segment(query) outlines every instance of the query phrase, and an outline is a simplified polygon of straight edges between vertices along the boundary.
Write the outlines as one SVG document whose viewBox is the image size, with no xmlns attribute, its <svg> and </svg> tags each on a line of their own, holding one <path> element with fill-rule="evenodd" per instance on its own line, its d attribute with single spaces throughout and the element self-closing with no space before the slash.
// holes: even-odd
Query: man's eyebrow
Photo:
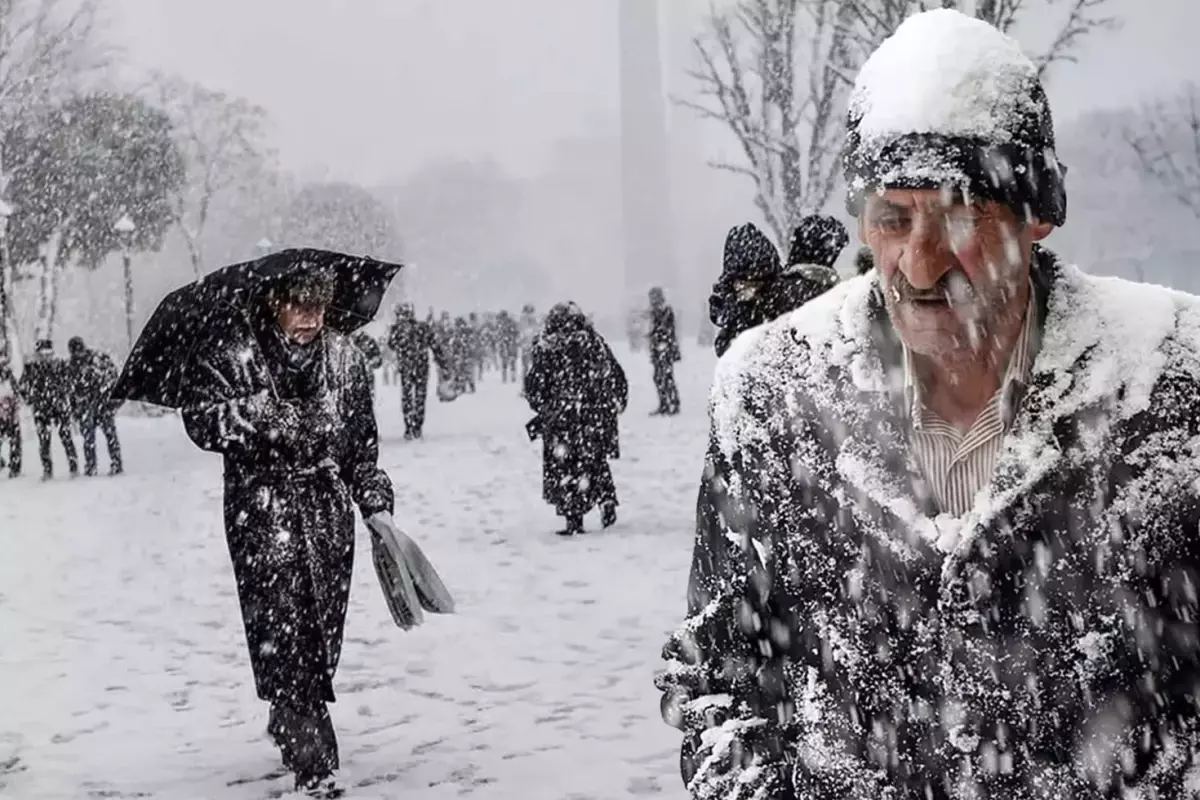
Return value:
<svg viewBox="0 0 1200 800">
<path fill-rule="evenodd" d="M 871 204 L 868 210 L 870 214 L 875 215 L 886 213 L 910 213 L 911 209 L 907 206 L 902 205 L 888 200 L 880 200 Z"/>
</svg>

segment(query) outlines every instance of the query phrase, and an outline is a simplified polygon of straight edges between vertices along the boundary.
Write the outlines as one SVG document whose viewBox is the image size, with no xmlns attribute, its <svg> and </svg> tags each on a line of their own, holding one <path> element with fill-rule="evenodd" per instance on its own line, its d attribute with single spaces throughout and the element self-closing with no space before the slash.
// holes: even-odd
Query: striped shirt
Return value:
<svg viewBox="0 0 1200 800">
<path fill-rule="evenodd" d="M 1036 308 L 1032 294 L 1000 388 L 989 401 L 969 429 L 964 432 L 943 420 L 922 403 L 921 388 L 913 369 L 910 352 L 904 347 L 904 373 L 906 395 L 910 400 L 910 440 L 917 462 L 929 484 L 940 511 L 955 517 L 961 517 L 970 511 L 977 496 L 990 482 L 1003 443 L 1004 435 L 1012 423 L 1029 374 L 1035 352 Z"/>
</svg>

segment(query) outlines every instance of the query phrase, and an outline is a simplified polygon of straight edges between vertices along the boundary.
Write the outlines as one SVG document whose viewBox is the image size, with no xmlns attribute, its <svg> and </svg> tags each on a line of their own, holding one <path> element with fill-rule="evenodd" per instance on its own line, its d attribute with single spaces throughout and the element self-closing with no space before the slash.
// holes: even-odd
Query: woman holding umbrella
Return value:
<svg viewBox="0 0 1200 800">
<path fill-rule="evenodd" d="M 339 796 L 331 776 L 339 765 L 336 736 L 325 704 L 335 701 L 332 684 L 341 649 L 354 552 L 354 504 L 373 526 L 390 525 L 394 494 L 389 478 L 377 465 L 378 448 L 369 371 L 364 356 L 348 334 L 371 318 L 397 266 L 316 251 L 289 251 L 254 263 L 231 266 L 169 296 L 143 333 L 114 395 L 180 407 L 188 436 L 199 446 L 225 457 L 224 518 L 257 692 L 270 706 L 269 730 L 298 789 L 319 797 Z"/>
</svg>

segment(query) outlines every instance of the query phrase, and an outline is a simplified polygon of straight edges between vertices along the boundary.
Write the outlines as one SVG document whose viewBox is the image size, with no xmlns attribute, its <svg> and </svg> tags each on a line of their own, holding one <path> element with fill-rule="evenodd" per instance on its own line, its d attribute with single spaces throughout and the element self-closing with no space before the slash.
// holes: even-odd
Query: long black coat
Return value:
<svg viewBox="0 0 1200 800">
<path fill-rule="evenodd" d="M 678 338 L 674 311 L 669 305 L 656 306 L 650 309 L 650 328 L 648 334 L 648 341 L 650 349 L 652 362 L 664 365 L 671 365 L 681 360 L 681 352 Z"/>
<path fill-rule="evenodd" d="M 194 356 L 186 371 L 192 395 L 182 414 L 188 436 L 200 447 L 225 456 L 225 526 L 258 694 L 263 699 L 333 700 L 332 679 L 340 654 L 354 552 L 354 504 L 364 516 L 393 509 L 391 481 L 377 465 L 377 434 L 365 357 L 348 337 L 326 330 L 296 365 L 273 329 L 238 318 Z"/>
<path fill-rule="evenodd" d="M 56 421 L 69 417 L 71 411 L 72 383 L 69 369 L 65 360 L 57 357 L 44 358 L 39 357 L 27 363 L 17 385 L 17 391 L 24 402 L 30 406 L 35 418 Z"/>
<path fill-rule="evenodd" d="M 591 507 L 602 498 L 577 499 L 565 496 L 574 484 L 566 478 L 589 470 L 594 461 L 620 458 L 618 418 L 628 403 L 628 386 L 625 373 L 602 336 L 583 321 L 578 328 L 560 333 L 541 333 L 533 349 L 532 363 L 524 384 L 525 397 L 540 422 L 543 441 L 543 496 L 547 503 L 559 507 Z"/>
<path fill-rule="evenodd" d="M 1200 300 L 1159 288 L 1091 277 L 1041 254 L 1034 272 L 1042 336 L 1032 375 L 987 492 L 964 519 L 939 518 L 906 445 L 903 390 L 894 383 L 899 355 L 875 274 L 850 280 L 791 315 L 740 338 L 718 368 L 712 401 L 710 468 L 699 519 L 691 615 L 665 649 L 670 668 L 658 678 L 667 720 L 685 731 L 683 768 L 694 798 L 1071 800 L 1121 797 L 1193 798 L 1181 788 L 1198 743 L 1200 672 L 1200 482 Z M 936 544 L 951 529 L 959 538 L 947 553 Z"/>
</svg>

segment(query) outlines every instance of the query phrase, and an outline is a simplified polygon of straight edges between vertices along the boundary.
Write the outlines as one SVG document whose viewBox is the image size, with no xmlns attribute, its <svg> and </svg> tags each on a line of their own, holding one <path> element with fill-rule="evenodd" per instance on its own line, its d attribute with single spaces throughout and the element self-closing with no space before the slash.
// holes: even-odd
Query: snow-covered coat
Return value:
<svg viewBox="0 0 1200 800">
<path fill-rule="evenodd" d="M 568 329 L 548 330 L 539 336 L 533 350 L 532 364 L 524 383 L 524 394 L 537 419 L 543 441 L 543 498 L 550 504 L 560 508 L 587 509 L 607 499 L 599 496 L 604 487 L 589 485 L 583 498 L 571 496 L 580 491 L 577 476 L 593 471 L 597 462 L 620 457 L 619 436 L 619 415 L 627 408 L 628 386 L 625 373 L 604 338 L 580 317 Z"/>
<path fill-rule="evenodd" d="M 222 454 L 225 462 L 225 527 L 258 694 L 263 700 L 333 701 L 332 678 L 339 659 L 354 555 L 354 504 L 366 516 L 393 509 L 393 490 L 387 475 L 377 466 L 378 442 L 371 396 L 371 379 L 363 354 L 350 338 L 327 329 L 313 346 L 316 352 L 303 368 L 289 371 L 269 332 L 239 316 L 230 320 L 226 331 L 211 336 L 187 367 L 187 384 L 192 394 L 181 414 L 189 437 L 201 448 Z"/>
<path fill-rule="evenodd" d="M 1197 797 L 1181 788 L 1197 741 L 1200 688 L 1200 532 L 1200 299 L 1162 288 L 1085 275 L 1039 251 L 1033 272 L 1042 334 L 1031 377 L 991 482 L 969 515 L 957 521 L 935 515 L 906 442 L 899 352 L 875 274 L 851 279 L 789 315 L 741 337 L 718 367 L 712 398 L 710 467 L 698 522 L 697 561 L 708 588 L 665 650 L 663 718 L 685 731 L 682 767 L 693 798 L 1080 800 L 1113 797 Z M 959 542 L 947 553 L 935 543 L 952 526 Z"/>
</svg>

